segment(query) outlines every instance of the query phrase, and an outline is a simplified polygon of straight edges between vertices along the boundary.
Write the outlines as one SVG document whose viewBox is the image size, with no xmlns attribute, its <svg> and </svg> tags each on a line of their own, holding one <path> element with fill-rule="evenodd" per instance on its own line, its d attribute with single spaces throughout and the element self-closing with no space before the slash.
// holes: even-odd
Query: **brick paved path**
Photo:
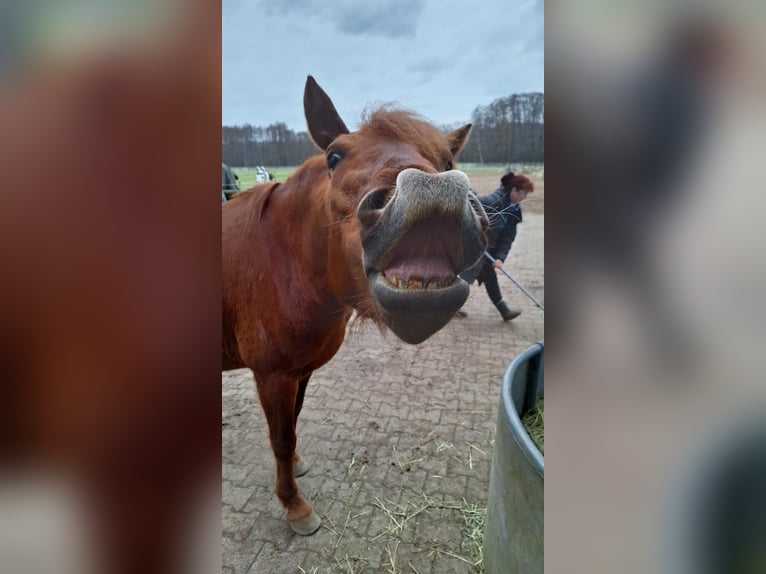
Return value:
<svg viewBox="0 0 766 574">
<path fill-rule="evenodd" d="M 503 276 L 499 282 L 508 302 L 523 309 L 521 317 L 504 325 L 482 288 L 474 286 L 465 308 L 469 317 L 457 318 L 425 343 L 411 347 L 390 334 L 385 337 L 369 326 L 351 331 L 338 354 L 311 378 L 298 427 L 298 449 L 312 469 L 297 482 L 324 522 L 314 536 L 301 537 L 291 532 L 274 492 L 274 462 L 268 441 L 267 428 L 248 369 L 223 373 L 223 572 L 242 574 L 357 572 L 457 573 L 478 571 L 470 562 L 477 560 L 465 522 L 475 507 L 485 507 L 501 377 L 512 357 L 543 336 L 543 314 Z M 543 298 L 543 214 L 527 213 L 505 268 L 542 302 Z"/>
</svg>

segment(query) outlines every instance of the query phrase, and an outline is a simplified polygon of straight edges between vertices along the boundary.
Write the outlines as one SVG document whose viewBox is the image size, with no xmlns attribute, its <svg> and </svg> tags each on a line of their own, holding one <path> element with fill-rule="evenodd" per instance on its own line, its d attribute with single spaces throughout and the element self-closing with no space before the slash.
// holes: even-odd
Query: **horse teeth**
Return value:
<svg viewBox="0 0 766 574">
<path fill-rule="evenodd" d="M 441 278 L 427 279 L 407 278 L 397 275 L 392 275 L 387 278 L 389 284 L 398 289 L 405 290 L 432 290 L 441 289 L 447 287 L 452 283 L 452 279 L 443 279 Z"/>
</svg>

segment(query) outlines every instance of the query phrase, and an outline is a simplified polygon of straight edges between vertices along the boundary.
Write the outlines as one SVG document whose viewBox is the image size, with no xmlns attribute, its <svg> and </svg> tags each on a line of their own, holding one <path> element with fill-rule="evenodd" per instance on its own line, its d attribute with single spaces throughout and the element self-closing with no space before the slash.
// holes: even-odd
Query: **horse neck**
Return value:
<svg viewBox="0 0 766 574">
<path fill-rule="evenodd" d="M 302 272 L 310 277 L 316 289 L 326 291 L 325 295 L 332 295 L 327 280 L 327 264 L 330 247 L 331 220 L 327 206 L 329 190 L 325 162 L 323 156 L 308 159 L 283 186 L 280 195 L 284 198 L 283 209 L 283 224 L 287 226 L 285 236 L 287 240 L 284 246 L 285 255 L 302 266 Z"/>
</svg>

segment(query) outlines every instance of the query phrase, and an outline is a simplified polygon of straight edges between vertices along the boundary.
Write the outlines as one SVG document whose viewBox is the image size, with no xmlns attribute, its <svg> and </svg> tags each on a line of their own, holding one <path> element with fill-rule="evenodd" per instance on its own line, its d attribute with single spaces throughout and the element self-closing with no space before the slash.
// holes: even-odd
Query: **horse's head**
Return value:
<svg viewBox="0 0 766 574">
<path fill-rule="evenodd" d="M 337 249 L 331 249 L 329 273 L 334 286 L 361 315 L 383 322 L 399 337 L 410 344 L 422 342 L 445 325 L 468 298 L 469 286 L 457 275 L 481 258 L 486 246 L 487 218 L 464 173 L 453 169 L 455 157 L 463 146 L 471 129 L 470 124 L 445 134 L 413 114 L 398 110 L 381 109 L 370 114 L 357 132 L 350 133 L 326 94 L 309 75 L 305 88 L 304 105 L 310 136 L 325 153 L 329 178 L 329 206 Z"/>
</svg>

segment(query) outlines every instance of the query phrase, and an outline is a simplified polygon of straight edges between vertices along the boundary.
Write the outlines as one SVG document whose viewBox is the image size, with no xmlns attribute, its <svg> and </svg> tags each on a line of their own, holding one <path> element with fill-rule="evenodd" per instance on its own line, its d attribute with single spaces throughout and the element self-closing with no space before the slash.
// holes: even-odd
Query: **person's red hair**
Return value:
<svg viewBox="0 0 766 574">
<path fill-rule="evenodd" d="M 530 179 L 523 175 L 517 175 L 512 172 L 509 172 L 501 178 L 501 184 L 508 193 L 513 187 L 528 192 L 534 192 L 534 186 Z"/>
</svg>

